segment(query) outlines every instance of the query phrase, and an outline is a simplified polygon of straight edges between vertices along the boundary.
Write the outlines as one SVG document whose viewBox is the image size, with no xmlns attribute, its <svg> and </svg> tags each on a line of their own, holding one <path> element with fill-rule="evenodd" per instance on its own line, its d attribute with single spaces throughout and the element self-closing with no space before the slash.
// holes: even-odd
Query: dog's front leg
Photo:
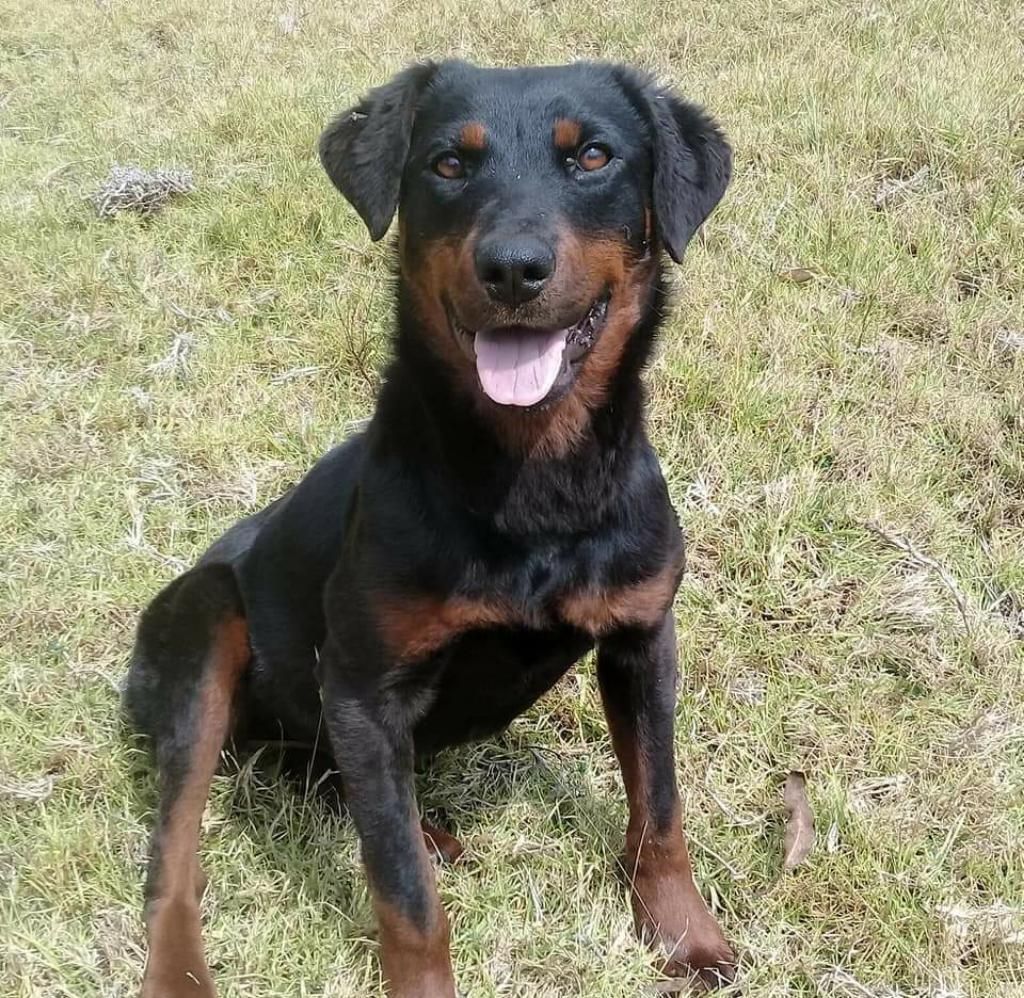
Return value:
<svg viewBox="0 0 1024 998">
<path fill-rule="evenodd" d="M 448 947 L 449 927 L 437 893 L 432 865 L 425 845 L 414 795 L 412 717 L 393 687 L 384 681 L 384 674 L 367 668 L 367 662 L 351 663 L 334 642 L 328 641 L 320 660 L 325 717 L 332 746 L 342 776 L 348 806 L 356 826 L 378 921 L 381 966 L 390 998 L 456 998 Z"/>
<path fill-rule="evenodd" d="M 734 979 L 734 955 L 694 883 L 682 822 L 681 808 L 674 768 L 674 712 L 676 697 L 676 645 L 673 619 L 669 613 L 659 625 L 649 630 L 632 629 L 613 634 L 599 642 L 598 673 L 605 711 L 628 797 L 629 817 L 623 866 L 629 881 L 636 926 L 644 938 L 659 945 L 666 957 L 666 972 L 677 977 L 695 972 L 710 986 Z"/>
</svg>

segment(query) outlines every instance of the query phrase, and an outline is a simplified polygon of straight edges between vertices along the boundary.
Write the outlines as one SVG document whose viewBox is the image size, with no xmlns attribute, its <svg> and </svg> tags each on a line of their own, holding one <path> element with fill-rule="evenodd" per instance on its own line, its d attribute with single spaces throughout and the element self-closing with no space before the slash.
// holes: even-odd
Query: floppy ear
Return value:
<svg viewBox="0 0 1024 998">
<path fill-rule="evenodd" d="M 630 70 L 622 70 L 620 79 L 627 92 L 647 119 L 652 132 L 654 166 L 653 170 L 652 193 L 654 213 L 661 240 L 672 259 L 679 264 L 690 239 L 721 199 L 731 177 L 731 149 L 723 133 L 710 116 L 697 106 L 683 100 L 670 91 Z"/>
<path fill-rule="evenodd" d="M 320 137 L 318 149 L 321 162 L 330 179 L 360 215 L 375 242 L 384 236 L 394 216 L 398 203 L 402 177 L 409 149 L 417 100 L 436 70 L 435 64 L 429 62 L 408 67 L 383 86 L 373 89 L 356 105 L 335 118 Z"/>
</svg>

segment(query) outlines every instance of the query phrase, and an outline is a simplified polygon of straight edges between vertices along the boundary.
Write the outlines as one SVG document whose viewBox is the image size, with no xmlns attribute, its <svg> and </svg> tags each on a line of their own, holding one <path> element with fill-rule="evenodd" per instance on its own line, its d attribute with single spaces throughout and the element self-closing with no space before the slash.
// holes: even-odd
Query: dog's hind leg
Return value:
<svg viewBox="0 0 1024 998">
<path fill-rule="evenodd" d="M 231 567 L 223 564 L 206 564 L 186 573 L 161 592 L 142 616 L 125 691 L 125 707 L 136 726 L 151 739 L 158 770 L 159 801 L 146 884 L 148 958 L 142 989 L 142 998 L 212 998 L 216 992 L 206 964 L 200 930 L 199 902 L 205 883 L 197 857 L 201 821 L 211 783 L 224 745 L 231 734 L 236 691 L 251 656 L 243 605 Z"/>
<path fill-rule="evenodd" d="M 464 848 L 461 842 L 445 830 L 434 825 L 423 819 L 420 824 L 424 840 L 432 860 L 441 863 L 451 864 L 456 862 L 463 856 Z"/>
</svg>

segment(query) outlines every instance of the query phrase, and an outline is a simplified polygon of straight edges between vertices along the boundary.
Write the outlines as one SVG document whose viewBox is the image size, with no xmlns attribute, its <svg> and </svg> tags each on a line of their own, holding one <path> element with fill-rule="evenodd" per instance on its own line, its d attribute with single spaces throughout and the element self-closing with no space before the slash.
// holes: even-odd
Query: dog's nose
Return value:
<svg viewBox="0 0 1024 998">
<path fill-rule="evenodd" d="M 498 240 L 484 240 L 478 245 L 475 255 L 476 274 L 492 299 L 510 307 L 515 307 L 538 297 L 555 268 L 555 254 L 547 244 L 535 237 L 521 236 L 516 238 L 505 238 Z"/>
</svg>

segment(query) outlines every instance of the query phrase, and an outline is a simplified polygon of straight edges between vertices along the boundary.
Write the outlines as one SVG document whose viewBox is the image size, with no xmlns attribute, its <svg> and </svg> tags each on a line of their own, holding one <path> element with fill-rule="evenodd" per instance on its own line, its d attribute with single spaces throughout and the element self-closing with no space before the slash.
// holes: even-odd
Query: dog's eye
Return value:
<svg viewBox="0 0 1024 998">
<path fill-rule="evenodd" d="M 581 147 L 576 156 L 576 164 L 584 171 L 591 172 L 601 169 L 607 165 L 611 158 L 610 151 L 602 145 L 595 143 L 591 143 Z"/>
<path fill-rule="evenodd" d="M 446 152 L 440 156 L 434 161 L 433 168 L 435 173 L 446 179 L 458 179 L 464 176 L 465 172 L 465 167 L 461 158 L 455 152 Z"/>
</svg>

